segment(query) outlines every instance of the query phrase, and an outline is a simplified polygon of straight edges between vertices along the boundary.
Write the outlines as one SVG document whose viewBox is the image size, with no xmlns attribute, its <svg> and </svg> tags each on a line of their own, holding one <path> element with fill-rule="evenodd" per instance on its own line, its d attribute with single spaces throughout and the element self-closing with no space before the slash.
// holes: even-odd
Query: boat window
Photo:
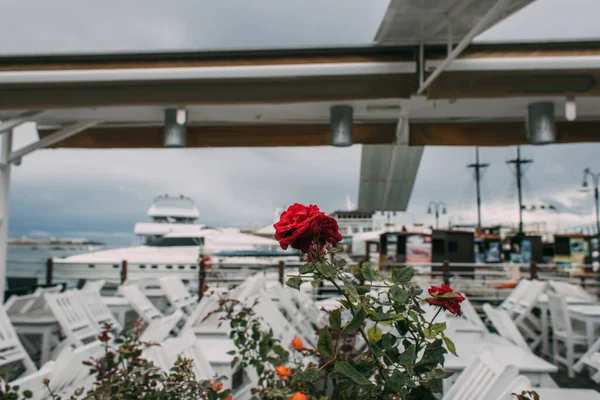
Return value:
<svg viewBox="0 0 600 400">
<path fill-rule="evenodd" d="M 156 269 L 159 267 L 156 265 L 152 265 L 151 267 L 152 269 Z"/>
<path fill-rule="evenodd" d="M 181 269 L 185 269 L 185 266 L 181 265 L 178 267 L 181 271 Z"/>
<path fill-rule="evenodd" d="M 174 267 L 172 265 L 168 265 L 167 264 L 166 269 L 171 269 Z"/>
<path fill-rule="evenodd" d="M 159 239 L 148 244 L 149 246 L 158 247 L 179 247 L 204 246 L 204 238 L 200 237 L 164 237 Z"/>
</svg>

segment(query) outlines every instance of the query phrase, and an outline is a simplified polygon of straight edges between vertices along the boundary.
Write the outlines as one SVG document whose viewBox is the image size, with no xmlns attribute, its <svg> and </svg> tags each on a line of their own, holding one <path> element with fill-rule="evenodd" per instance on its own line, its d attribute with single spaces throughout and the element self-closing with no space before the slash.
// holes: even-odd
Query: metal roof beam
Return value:
<svg viewBox="0 0 600 400">
<path fill-rule="evenodd" d="M 8 158 L 8 162 L 18 162 L 22 157 L 35 151 L 41 149 L 48 147 L 65 139 L 83 131 L 93 126 L 98 125 L 102 121 L 97 121 L 80 121 L 67 126 L 60 130 L 34 143 L 12 152 Z"/>
<path fill-rule="evenodd" d="M 444 70 L 454 60 L 467 48 L 473 39 L 486 29 L 487 29 L 497 16 L 500 13 L 510 4 L 511 0 L 498 0 L 498 2 L 491 8 L 488 11 L 463 39 L 458 43 L 456 47 L 448 56 L 432 73 L 419 88 L 417 94 L 421 95 Z"/>
<path fill-rule="evenodd" d="M 32 122 L 43 115 L 49 111 L 45 111 L 28 111 L 12 119 L 10 119 L 0 123 L 0 134 L 3 134 L 24 123 L 28 122 Z"/>
</svg>

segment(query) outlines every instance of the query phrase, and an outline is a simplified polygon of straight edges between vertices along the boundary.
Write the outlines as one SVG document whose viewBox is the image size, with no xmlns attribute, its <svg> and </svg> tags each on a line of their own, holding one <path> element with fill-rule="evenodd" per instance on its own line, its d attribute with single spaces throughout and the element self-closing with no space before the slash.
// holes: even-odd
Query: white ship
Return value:
<svg viewBox="0 0 600 400">
<path fill-rule="evenodd" d="M 293 250 L 283 251 L 276 240 L 244 233 L 235 228 L 217 228 L 198 224 L 199 213 L 193 201 L 186 196 L 174 197 L 168 196 L 158 196 L 149 209 L 147 214 L 153 221 L 146 223 L 137 223 L 134 228 L 137 244 L 131 247 L 100 251 L 54 259 L 54 272 L 56 277 L 70 279 L 103 279 L 109 282 L 119 282 L 122 263 L 126 260 L 128 277 L 132 278 L 171 275 L 175 273 L 183 279 L 197 280 L 199 259 L 202 255 L 213 272 L 219 270 L 233 272 L 242 268 L 261 268 L 266 265 L 273 265 L 281 261 L 289 263 L 299 263 L 300 257 Z"/>
</svg>

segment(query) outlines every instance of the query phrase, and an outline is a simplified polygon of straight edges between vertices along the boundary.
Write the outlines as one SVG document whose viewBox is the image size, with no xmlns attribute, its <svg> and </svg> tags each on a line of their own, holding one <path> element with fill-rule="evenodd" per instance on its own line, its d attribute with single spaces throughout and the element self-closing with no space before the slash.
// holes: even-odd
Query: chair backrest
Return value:
<svg viewBox="0 0 600 400">
<path fill-rule="evenodd" d="M 74 388 L 77 386 L 90 375 L 90 368 L 82 364 L 91 358 L 98 358 L 104 354 L 103 342 L 95 341 L 74 349 L 67 347 L 61 351 L 52 367 L 49 379 L 50 381 L 49 385 L 52 390 L 58 393 L 63 392 L 67 389 Z"/>
<path fill-rule="evenodd" d="M 13 295 L 5 302 L 4 307 L 8 315 L 22 315 L 26 313 L 38 296 L 37 294 L 29 294 L 27 295 Z"/>
<path fill-rule="evenodd" d="M 70 290 L 62 293 L 47 293 L 44 296 L 48 305 L 52 311 L 67 338 L 74 346 L 79 347 L 91 341 L 95 340 L 100 332 L 98 325 L 91 320 L 88 316 L 90 312 L 82 301 L 76 290 Z"/>
<path fill-rule="evenodd" d="M 56 286 L 43 287 L 39 287 L 35 290 L 34 294 L 39 295 L 43 295 L 47 293 L 60 293 L 62 290 L 62 285 L 54 285 Z"/>
<path fill-rule="evenodd" d="M 99 293 L 102 289 L 104 286 L 106 282 L 105 280 L 86 280 L 82 288 L 82 290 L 89 290 L 94 291 Z"/>
<path fill-rule="evenodd" d="M 528 344 L 506 310 L 500 309 L 494 309 L 491 305 L 487 303 L 483 305 L 483 310 L 499 334 L 506 339 L 512 342 L 516 345 L 530 352 L 531 350 Z"/>
<path fill-rule="evenodd" d="M 116 319 L 108 307 L 103 301 L 99 291 L 91 290 L 80 290 L 78 293 L 81 298 L 82 302 L 85 306 L 85 310 L 88 314 L 88 318 L 96 324 L 97 324 L 100 330 L 102 330 L 105 323 L 109 323 L 113 326 L 113 330 L 118 332 L 122 330 L 122 327 Z"/>
<path fill-rule="evenodd" d="M 471 302 L 465 296 L 465 300 L 461 304 L 461 309 L 463 314 L 466 319 L 472 323 L 477 327 L 482 329 L 485 332 L 487 332 L 487 328 Z"/>
<path fill-rule="evenodd" d="M 163 277 L 159 279 L 160 286 L 168 301 L 174 306 L 180 309 L 186 314 L 190 314 L 197 303 L 193 296 L 190 293 L 181 280 L 177 277 Z"/>
<path fill-rule="evenodd" d="M 18 363 L 22 364 L 27 374 L 37 371 L 37 369 L 21 343 L 17 334 L 7 314 L 2 306 L 0 306 L 0 368 Z M 11 379 L 17 377 L 11 377 Z"/>
<path fill-rule="evenodd" d="M 146 296 L 136 284 L 125 284 L 120 287 L 121 294 L 128 299 L 132 307 L 146 322 L 150 322 L 152 320 L 162 318 L 163 315 Z"/>
<path fill-rule="evenodd" d="M 547 287 L 547 282 L 543 281 L 536 280 L 532 280 L 528 286 L 527 291 L 521 297 L 518 301 L 517 307 L 524 309 L 530 310 L 535 306 L 540 295 L 544 292 Z"/>
<path fill-rule="evenodd" d="M 470 400 L 493 399 L 500 395 L 507 385 L 517 377 L 518 373 L 518 369 L 513 365 L 505 365 L 492 355 L 491 345 L 483 345 L 471 359 L 469 363 L 443 398 L 445 400 Z"/>
<path fill-rule="evenodd" d="M 523 279 L 518 282 L 517 286 L 513 289 L 505 300 L 500 304 L 500 308 L 508 310 L 512 310 L 515 306 L 525 294 L 531 284 L 531 281 Z"/>
<path fill-rule="evenodd" d="M 596 302 L 596 299 L 582 287 L 568 282 L 558 281 L 549 281 L 549 285 L 552 289 L 555 292 L 562 295 L 584 300 L 594 303 Z"/>
<path fill-rule="evenodd" d="M 193 333 L 189 331 L 181 332 L 179 337 L 175 338 L 170 338 L 163 342 L 159 348 L 165 367 L 172 368 L 176 360 L 180 356 L 189 359 L 193 361 L 192 367 L 198 380 L 212 379 L 215 375 L 215 372 L 206 358 L 201 349 L 200 343 Z"/>
<path fill-rule="evenodd" d="M 261 317 L 266 324 L 271 328 L 277 337 L 286 345 L 292 341 L 295 337 L 299 337 L 306 341 L 310 341 L 295 328 L 285 317 L 281 312 L 276 304 L 265 295 L 262 295 L 254 308 L 256 315 Z"/>
<path fill-rule="evenodd" d="M 569 335 L 572 334 L 571 323 L 566 301 L 564 297 L 560 295 L 552 293 L 548 293 L 548 303 L 550 311 L 552 329 L 556 332 L 561 331 L 565 332 Z"/>
</svg>

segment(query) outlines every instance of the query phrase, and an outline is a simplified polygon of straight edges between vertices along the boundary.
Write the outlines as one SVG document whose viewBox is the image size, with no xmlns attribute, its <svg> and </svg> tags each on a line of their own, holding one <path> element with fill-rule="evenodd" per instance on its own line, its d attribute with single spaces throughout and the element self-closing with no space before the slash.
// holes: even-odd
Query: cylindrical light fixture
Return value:
<svg viewBox="0 0 600 400">
<path fill-rule="evenodd" d="M 187 111 L 184 109 L 165 109 L 164 134 L 164 146 L 174 148 L 186 147 L 187 141 Z"/>
<path fill-rule="evenodd" d="M 330 112 L 331 134 L 331 145 L 337 147 L 347 147 L 353 145 L 353 108 L 348 105 L 336 105 L 331 107 Z"/>
<path fill-rule="evenodd" d="M 574 97 L 571 96 L 566 98 L 565 107 L 565 117 L 567 121 L 574 121 L 577 117 L 577 108 L 576 101 Z"/>
<path fill-rule="evenodd" d="M 554 103 L 550 102 L 539 102 L 535 103 L 529 104 L 528 109 L 526 125 L 526 134 L 531 144 L 538 145 L 556 143 L 558 139 L 558 134 L 556 130 L 555 119 L 555 110 Z"/>
</svg>

